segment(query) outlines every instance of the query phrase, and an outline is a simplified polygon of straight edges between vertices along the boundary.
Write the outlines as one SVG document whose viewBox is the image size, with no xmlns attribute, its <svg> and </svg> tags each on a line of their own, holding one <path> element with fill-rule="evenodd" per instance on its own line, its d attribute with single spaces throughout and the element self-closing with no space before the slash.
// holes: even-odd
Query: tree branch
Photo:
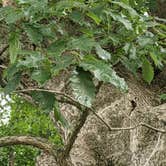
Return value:
<svg viewBox="0 0 166 166">
<path fill-rule="evenodd" d="M 87 108 L 83 110 L 82 111 L 82 115 L 81 113 L 80 117 L 77 122 L 71 134 L 68 139 L 67 143 L 64 149 L 63 157 L 66 158 L 68 157 L 70 152 L 77 137 L 80 132 L 81 129 L 85 123 L 86 120 L 89 114 L 89 112 Z"/>
<path fill-rule="evenodd" d="M 1 137 L 0 140 L 0 147 L 8 146 L 19 145 L 30 145 L 34 147 L 38 148 L 51 155 L 55 157 L 56 156 L 55 149 L 54 145 L 53 145 L 50 143 L 47 142 L 49 141 L 43 138 L 28 136 L 7 136 L 5 137 Z"/>
<path fill-rule="evenodd" d="M 68 103 L 76 107 L 81 110 L 86 109 L 88 111 L 93 113 L 101 122 L 102 123 L 107 127 L 109 131 L 113 131 L 128 130 L 132 130 L 137 128 L 138 127 L 142 126 L 148 128 L 157 132 L 164 133 L 166 133 L 166 130 L 156 128 L 148 124 L 144 123 L 140 122 L 142 123 L 137 124 L 134 126 L 130 127 L 118 128 L 114 128 L 109 125 L 103 118 L 98 115 L 94 109 L 95 108 L 91 108 L 87 107 L 84 105 L 76 101 L 75 99 L 68 95 L 64 93 L 52 90 L 42 89 L 25 89 L 21 90 L 14 91 L 16 92 L 20 92 L 37 91 L 41 91 L 53 93 L 60 96 L 60 99 L 57 100 L 60 102 Z"/>
</svg>

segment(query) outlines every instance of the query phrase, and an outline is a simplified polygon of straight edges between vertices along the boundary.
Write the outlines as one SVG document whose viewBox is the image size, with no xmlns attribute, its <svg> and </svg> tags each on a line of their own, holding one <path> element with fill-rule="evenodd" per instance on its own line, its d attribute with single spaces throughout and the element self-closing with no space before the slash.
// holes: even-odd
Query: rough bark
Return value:
<svg viewBox="0 0 166 166">
<path fill-rule="evenodd" d="M 158 3 L 156 15 L 159 17 L 164 18 L 166 18 L 166 0 L 157 0 L 157 5 Z"/>
</svg>

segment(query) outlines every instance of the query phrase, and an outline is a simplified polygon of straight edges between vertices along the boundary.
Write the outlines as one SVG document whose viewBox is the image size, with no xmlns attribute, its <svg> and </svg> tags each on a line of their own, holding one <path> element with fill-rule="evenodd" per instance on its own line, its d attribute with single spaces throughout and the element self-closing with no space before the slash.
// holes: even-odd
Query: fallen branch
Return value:
<svg viewBox="0 0 166 166">
<path fill-rule="evenodd" d="M 48 153 L 53 156 L 55 157 L 55 149 L 54 145 L 50 144 L 46 139 L 37 137 L 25 136 L 7 136 L 5 137 L 1 137 L 0 140 L 0 147 L 8 146 L 19 145 L 30 145 L 37 148 L 42 150 L 47 153 Z"/>
</svg>

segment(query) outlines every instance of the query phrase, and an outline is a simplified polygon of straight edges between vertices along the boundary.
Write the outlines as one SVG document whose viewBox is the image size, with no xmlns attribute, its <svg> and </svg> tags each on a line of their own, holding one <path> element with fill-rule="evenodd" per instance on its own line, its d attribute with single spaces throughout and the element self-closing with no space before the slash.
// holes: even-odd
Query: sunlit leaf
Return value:
<svg viewBox="0 0 166 166">
<path fill-rule="evenodd" d="M 97 45 L 96 48 L 96 52 L 99 57 L 104 60 L 110 60 L 111 56 L 111 54 L 107 51 L 103 49 L 100 45 Z"/>
<path fill-rule="evenodd" d="M 36 54 L 36 55 L 27 56 L 25 60 L 20 60 L 17 65 L 17 67 L 23 67 L 28 68 L 39 67 L 41 63 L 44 59 L 40 54 Z"/>
<path fill-rule="evenodd" d="M 95 21 L 96 24 L 99 25 L 101 21 L 101 20 L 95 13 L 91 12 L 90 12 L 86 14 L 88 15 L 86 16 L 88 16 Z"/>
<path fill-rule="evenodd" d="M 107 12 L 114 20 L 120 22 L 125 26 L 127 30 L 133 30 L 131 22 L 126 18 L 124 16 L 111 12 Z"/>
<path fill-rule="evenodd" d="M 137 12 L 135 11 L 137 10 L 135 10 L 130 6 L 122 2 L 112 1 L 110 2 L 116 4 L 125 9 L 132 15 L 130 16 L 139 16 Z"/>
<path fill-rule="evenodd" d="M 122 77 L 121 79 L 111 67 L 109 64 L 102 62 L 104 61 L 99 60 L 94 57 L 90 55 L 86 56 L 85 56 L 82 63 L 79 65 L 85 69 L 83 70 L 87 70 L 93 73 L 94 75 L 98 80 L 113 84 L 115 86 L 118 88 L 119 88 L 124 91 L 127 91 L 128 87 L 127 87 L 126 83 Z"/>
</svg>

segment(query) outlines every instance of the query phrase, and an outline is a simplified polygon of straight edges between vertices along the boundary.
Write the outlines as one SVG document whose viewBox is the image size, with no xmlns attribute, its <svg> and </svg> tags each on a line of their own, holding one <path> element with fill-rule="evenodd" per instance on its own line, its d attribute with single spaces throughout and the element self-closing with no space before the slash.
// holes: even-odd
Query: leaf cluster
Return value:
<svg viewBox="0 0 166 166">
<path fill-rule="evenodd" d="M 6 30 L 5 40 L 9 47 L 8 51 L 7 62 L 5 61 L 6 68 L 3 72 L 3 77 L 7 83 L 3 90 L 7 95 L 13 92 L 17 89 L 22 89 L 30 87 L 35 87 L 44 88 L 47 82 L 54 77 L 61 75 L 62 71 L 66 70 L 70 70 L 72 74 L 69 80 L 76 100 L 87 107 L 91 107 L 95 98 L 97 89 L 96 83 L 102 82 L 111 84 L 125 92 L 128 90 L 125 80 L 116 73 L 115 68 L 118 64 L 122 64 L 136 76 L 138 71 L 142 71 L 142 77 L 149 85 L 154 77 L 156 69 L 162 70 L 166 62 L 166 52 L 165 47 L 166 31 L 165 20 L 156 21 L 155 18 L 147 14 L 149 10 L 144 0 L 124 0 L 120 1 L 106 0 L 97 0 L 93 1 L 89 0 L 63 0 L 59 1 L 55 0 L 17 0 L 14 6 L 0 7 L 0 22 Z M 67 126 L 67 122 L 62 115 L 60 111 L 56 96 L 48 92 L 32 92 L 28 93 L 44 112 L 54 111 L 57 120 L 61 122 L 64 126 Z M 35 126 L 31 128 L 32 135 L 35 127 L 35 132 L 41 130 Z M 17 123 L 25 127 L 23 130 L 30 130 L 28 126 L 23 124 Z M 26 109 L 25 118 L 32 111 Z M 19 116 L 15 111 L 13 117 Z M 34 83 L 30 86 L 26 84 L 30 82 Z M 39 119 L 47 123 L 47 119 Z M 31 113 L 32 117 L 37 115 Z"/>
</svg>

